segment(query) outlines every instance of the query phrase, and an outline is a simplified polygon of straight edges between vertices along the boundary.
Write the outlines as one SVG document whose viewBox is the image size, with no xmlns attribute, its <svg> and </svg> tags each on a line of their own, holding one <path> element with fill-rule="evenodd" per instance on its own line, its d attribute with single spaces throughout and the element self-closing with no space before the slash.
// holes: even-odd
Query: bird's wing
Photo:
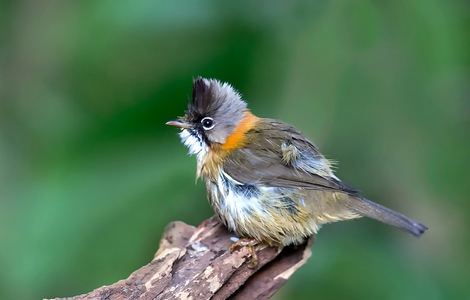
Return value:
<svg viewBox="0 0 470 300">
<path fill-rule="evenodd" d="M 258 184 L 277 187 L 296 187 L 308 189 L 340 191 L 351 194 L 358 193 L 345 185 L 332 173 L 330 163 L 319 151 L 316 146 L 298 132 L 294 127 L 281 122 L 269 119 L 260 119 L 255 129 L 250 130 L 247 134 L 247 141 L 243 147 L 232 152 L 224 161 L 223 168 L 224 172 L 238 182 L 246 184 Z"/>
</svg>

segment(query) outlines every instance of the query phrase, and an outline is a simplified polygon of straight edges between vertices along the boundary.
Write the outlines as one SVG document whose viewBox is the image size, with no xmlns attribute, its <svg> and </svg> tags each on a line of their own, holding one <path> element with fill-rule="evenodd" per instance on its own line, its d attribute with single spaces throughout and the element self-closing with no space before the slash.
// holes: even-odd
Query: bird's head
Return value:
<svg viewBox="0 0 470 300">
<path fill-rule="evenodd" d="M 198 77 L 193 82 L 192 98 L 184 116 L 165 124 L 181 128 L 180 136 L 184 144 L 188 147 L 191 154 L 200 154 L 207 151 L 207 149 L 214 145 L 227 145 L 231 137 L 249 113 L 247 105 L 241 98 L 240 94 L 230 85 L 214 79 L 209 79 Z"/>
</svg>

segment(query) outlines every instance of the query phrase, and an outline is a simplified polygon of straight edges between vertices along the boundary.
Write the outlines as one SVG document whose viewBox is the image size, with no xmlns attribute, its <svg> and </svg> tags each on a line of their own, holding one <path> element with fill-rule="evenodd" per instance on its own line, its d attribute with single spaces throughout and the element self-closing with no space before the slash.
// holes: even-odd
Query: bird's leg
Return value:
<svg viewBox="0 0 470 300">
<path fill-rule="evenodd" d="M 251 268 L 255 268 L 258 264 L 258 257 L 256 253 L 256 248 L 260 243 L 256 240 L 252 238 L 240 238 L 239 240 L 230 245 L 229 250 L 232 253 L 242 248 L 246 248 L 248 251 L 250 259 L 248 263 L 248 267 Z"/>
</svg>

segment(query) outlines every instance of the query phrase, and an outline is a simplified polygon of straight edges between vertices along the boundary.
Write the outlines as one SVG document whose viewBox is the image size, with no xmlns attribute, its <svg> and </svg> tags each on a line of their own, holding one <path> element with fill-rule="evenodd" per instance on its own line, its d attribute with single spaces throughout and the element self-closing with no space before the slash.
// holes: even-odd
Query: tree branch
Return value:
<svg viewBox="0 0 470 300">
<path fill-rule="evenodd" d="M 312 238 L 301 246 L 280 249 L 268 247 L 257 250 L 259 264 L 253 269 L 248 267 L 249 259 L 247 250 L 243 248 L 232 253 L 228 251 L 231 234 L 213 217 L 201 223 L 197 228 L 181 222 L 172 222 L 167 226 L 159 248 L 154 258 L 151 262 L 132 273 L 127 279 L 121 280 L 111 285 L 101 287 L 89 293 L 67 299 L 204 299 L 268 299 L 288 280 L 291 275 L 305 263 L 311 254 Z"/>
</svg>

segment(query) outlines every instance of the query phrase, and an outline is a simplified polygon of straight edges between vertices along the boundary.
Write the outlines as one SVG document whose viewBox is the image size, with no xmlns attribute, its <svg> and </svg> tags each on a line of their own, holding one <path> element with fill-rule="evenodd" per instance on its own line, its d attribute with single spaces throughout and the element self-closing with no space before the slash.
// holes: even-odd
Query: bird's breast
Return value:
<svg viewBox="0 0 470 300">
<path fill-rule="evenodd" d="M 221 220 L 231 230 L 243 236 L 249 236 L 261 241 L 265 241 L 271 244 L 282 244 L 299 243 L 307 236 L 312 233 L 314 228 L 307 224 L 309 220 L 308 212 L 305 206 L 301 191 L 297 189 L 290 189 L 264 186 L 253 184 L 244 184 L 237 181 L 220 169 L 215 181 L 205 178 L 210 203 Z"/>
<path fill-rule="evenodd" d="M 202 177 L 206 180 L 217 181 L 222 168 L 222 164 L 223 158 L 221 154 L 217 151 L 209 150 L 197 159 L 197 177 Z"/>
<path fill-rule="evenodd" d="M 262 199 L 264 197 L 262 188 L 252 185 L 239 183 L 223 172 L 221 169 L 219 173 L 216 177 L 215 181 L 209 180 L 206 181 L 210 201 L 216 212 L 231 230 L 235 230 L 240 225 L 246 224 L 252 216 L 262 214 L 266 209 L 264 206 Z"/>
</svg>

